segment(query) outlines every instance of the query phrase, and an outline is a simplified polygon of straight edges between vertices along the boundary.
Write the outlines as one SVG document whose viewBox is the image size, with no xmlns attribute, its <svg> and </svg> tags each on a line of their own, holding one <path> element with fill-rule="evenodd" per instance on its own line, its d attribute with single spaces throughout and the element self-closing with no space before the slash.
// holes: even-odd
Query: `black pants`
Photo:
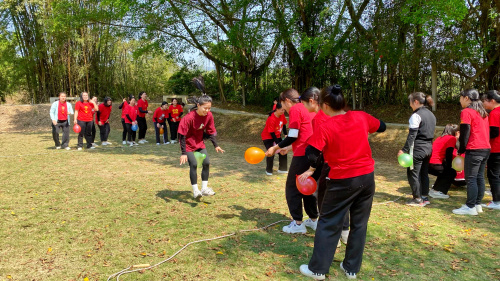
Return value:
<svg viewBox="0 0 500 281">
<path fill-rule="evenodd" d="M 92 130 L 91 128 L 92 132 L 91 134 L 92 138 L 92 143 L 96 142 L 95 141 L 96 133 L 96 127 L 94 122 L 92 122 Z"/>
<path fill-rule="evenodd" d="M 431 154 L 431 150 L 426 151 L 414 150 L 413 159 L 413 169 L 410 167 L 407 168 L 407 177 L 412 190 L 413 198 L 420 198 L 423 196 L 428 196 L 429 190 L 429 179 L 428 174 L 429 162 Z"/>
<path fill-rule="evenodd" d="M 154 125 L 156 137 L 156 143 L 164 143 L 168 142 L 168 134 L 167 127 L 165 122 L 162 123 L 154 122 Z M 160 129 L 162 125 L 164 128 L 163 139 L 162 137 L 163 141 L 164 142 L 160 142 Z M 160 128 L 157 127 L 157 124 L 161 125 L 160 126 Z"/>
<path fill-rule="evenodd" d="M 330 169 L 329 165 L 326 163 L 324 163 L 318 180 L 317 190 L 315 193 L 317 197 L 318 207 L 319 213 L 321 217 L 321 214 L 322 206 L 325 194 L 327 190 L 327 180 Z M 349 212 L 346 212 L 343 225 L 343 230 L 349 230 Z"/>
<path fill-rule="evenodd" d="M 146 133 L 147 129 L 147 122 L 145 117 L 137 117 L 138 128 L 139 134 L 137 135 L 139 135 L 138 139 L 140 140 L 145 138 Z"/>
<path fill-rule="evenodd" d="M 493 200 L 495 202 L 499 202 L 500 200 L 500 153 L 491 153 L 489 156 L 487 163 L 487 175 L 491 189 Z"/>
<path fill-rule="evenodd" d="M 282 171 L 287 171 L 287 155 L 283 155 L 279 154 L 279 170 Z M 266 157 L 266 172 L 271 173 L 273 172 L 274 155 L 270 157 Z M 264 145 L 266 149 L 266 151 L 271 147 L 274 145 L 274 141 L 271 139 L 267 139 L 269 140 L 263 140 Z"/>
<path fill-rule="evenodd" d="M 128 142 L 132 142 L 133 140 L 135 143 L 136 135 L 136 131 L 133 131 L 132 128 L 132 124 L 126 123 L 125 123 L 127 130 L 128 139 L 127 137 Z"/>
<path fill-rule="evenodd" d="M 177 140 L 177 136 L 179 124 L 181 122 L 174 122 L 169 120 L 168 123 L 169 123 L 171 138 L 171 140 Z"/>
<path fill-rule="evenodd" d="M 309 166 L 309 162 L 306 156 L 293 156 L 286 182 L 286 191 L 285 189 L 287 203 L 290 213 L 293 219 L 297 221 L 302 221 L 303 217 L 302 206 L 304 202 L 304 208 L 309 218 L 314 219 L 318 218 L 317 202 L 316 197 L 312 195 L 304 195 L 297 190 L 296 181 L 296 176 L 299 175 L 308 170 Z"/>
<path fill-rule="evenodd" d="M 434 190 L 442 192 L 443 194 L 447 194 L 457 174 L 457 172 L 452 168 L 450 164 L 443 162 L 443 164 L 429 164 L 429 173 L 437 177 L 433 187 Z"/>
<path fill-rule="evenodd" d="M 60 147 L 64 148 L 68 147 L 69 143 L 69 135 L 70 129 L 69 124 L 67 120 L 58 120 L 56 125 L 52 124 L 52 133 L 54 142 L 56 147 Z M 62 139 L 62 146 L 59 140 L 59 134 L 61 130 L 63 134 Z"/>
<path fill-rule="evenodd" d="M 336 247 L 340 237 L 346 213 L 350 210 L 351 218 L 351 225 L 343 266 L 349 272 L 356 273 L 360 271 L 366 238 L 367 226 L 370 215 L 375 188 L 374 173 L 346 179 L 327 180 L 327 191 L 325 195 L 315 235 L 314 248 L 312 256 L 308 266 L 311 271 L 317 273 L 324 274 L 328 273 L 335 254 Z"/>
<path fill-rule="evenodd" d="M 102 142 L 107 142 L 110 131 L 110 127 L 109 123 L 105 123 L 101 126 L 99 126 L 100 134 L 101 143 Z"/>
<path fill-rule="evenodd" d="M 476 207 L 474 205 L 479 205 L 484 196 L 485 188 L 485 184 L 484 173 L 489 154 L 489 150 L 467 150 L 465 154 L 465 158 L 464 169 L 465 177 L 467 184 L 467 198 L 466 205 L 470 208 Z"/>
<path fill-rule="evenodd" d="M 123 128 L 122 138 L 122 141 L 126 141 L 127 133 L 128 132 L 127 127 L 125 121 L 125 119 L 123 118 L 121 119 Z"/>
<path fill-rule="evenodd" d="M 187 152 L 188 162 L 190 166 L 190 180 L 192 185 L 197 184 L 197 168 L 198 164 L 195 155 L 194 157 L 194 152 Z M 205 149 L 197 150 L 197 151 L 201 153 L 206 155 L 206 157 L 203 162 L 202 165 L 202 171 L 201 175 L 202 181 L 208 181 L 209 175 L 209 166 L 210 164 L 208 155 L 206 149 L 204 148 Z"/>
<path fill-rule="evenodd" d="M 78 120 L 77 119 L 77 123 L 81 128 L 81 130 L 78 136 L 78 147 L 81 148 L 83 147 L 83 140 L 84 136 L 87 143 L 87 148 L 93 147 L 92 146 L 92 126 L 93 122 L 91 121 L 86 122 Z"/>
</svg>

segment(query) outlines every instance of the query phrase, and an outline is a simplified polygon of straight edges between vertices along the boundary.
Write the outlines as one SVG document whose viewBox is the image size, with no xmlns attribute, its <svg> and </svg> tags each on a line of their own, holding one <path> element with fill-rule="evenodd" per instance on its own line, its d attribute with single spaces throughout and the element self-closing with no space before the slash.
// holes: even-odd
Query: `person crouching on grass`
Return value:
<svg viewBox="0 0 500 281">
<path fill-rule="evenodd" d="M 93 114 L 93 110 L 96 111 L 99 109 L 95 102 L 89 99 L 89 94 L 86 92 L 82 92 L 80 96 L 80 100 L 76 103 L 75 108 L 75 116 L 74 125 L 78 124 L 81 128 L 81 130 L 78 136 L 78 150 L 82 150 L 83 146 L 83 138 L 85 137 L 87 144 L 87 148 L 90 149 L 96 148 L 92 144 L 92 136 Z"/>
<path fill-rule="evenodd" d="M 370 215 L 375 190 L 374 169 L 374 162 L 368 140 L 368 134 L 386 131 L 385 123 L 362 111 L 344 111 L 346 104 L 344 97 L 341 92 L 335 89 L 340 87 L 336 85 L 325 88 L 321 91 L 320 98 L 321 107 L 326 115 L 331 116 L 320 125 L 319 131 L 315 133 L 315 137 L 310 139 L 306 151 L 306 160 L 310 166 L 307 171 L 310 173 L 315 171 L 318 158 L 322 151 L 326 163 L 330 166 L 330 170 L 327 182 L 327 190 L 324 197 L 314 239 L 314 248 L 309 264 L 300 265 L 300 272 L 304 275 L 319 280 L 324 280 L 332 263 L 338 242 L 340 238 L 346 213 L 350 210 L 351 220 L 351 226 L 344 260 L 340 263 L 340 267 L 349 279 L 355 279 L 360 269 L 366 240 L 367 225 Z"/>
<path fill-rule="evenodd" d="M 266 150 L 278 143 L 282 142 L 281 135 L 282 130 L 286 133 L 286 127 L 287 121 L 284 115 L 285 110 L 282 108 L 281 104 L 276 104 L 276 109 L 270 112 L 265 125 L 264 129 L 261 134 L 261 138 L 265 146 Z M 287 174 L 287 156 L 285 155 L 279 154 L 279 165 L 278 174 Z M 272 176 L 273 170 L 274 155 L 270 157 L 266 157 L 266 175 Z"/>
<path fill-rule="evenodd" d="M 165 102 L 162 102 L 161 106 L 156 109 L 153 114 L 153 119 L 155 131 L 156 139 L 156 145 L 160 145 L 160 128 L 164 130 L 162 138 L 162 143 L 165 144 L 169 144 L 168 137 L 168 132 L 166 126 L 166 122 L 165 122 L 168 117 L 168 103 L 164 101 Z"/>
<path fill-rule="evenodd" d="M 59 95 L 59 100 L 53 103 L 50 109 L 50 115 L 52 122 L 52 130 L 53 138 L 55 143 L 56 149 L 63 149 L 70 150 L 69 143 L 69 135 L 70 129 L 69 124 L 70 120 L 69 115 L 74 113 L 73 109 L 70 103 L 66 101 L 66 93 L 62 91 Z M 59 133 L 61 129 L 63 133 L 62 144 L 59 140 Z"/>
</svg>

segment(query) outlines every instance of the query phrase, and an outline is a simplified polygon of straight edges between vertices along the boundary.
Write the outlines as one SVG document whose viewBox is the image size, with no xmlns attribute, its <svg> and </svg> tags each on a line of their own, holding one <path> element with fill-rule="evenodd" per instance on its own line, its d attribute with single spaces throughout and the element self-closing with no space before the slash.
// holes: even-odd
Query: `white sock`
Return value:
<svg viewBox="0 0 500 281">
<path fill-rule="evenodd" d="M 193 184 L 192 186 L 193 190 L 193 192 L 198 191 L 199 191 L 198 186 L 197 184 Z"/>
<path fill-rule="evenodd" d="M 208 185 L 208 181 L 202 181 L 202 190 L 206 189 Z"/>
</svg>

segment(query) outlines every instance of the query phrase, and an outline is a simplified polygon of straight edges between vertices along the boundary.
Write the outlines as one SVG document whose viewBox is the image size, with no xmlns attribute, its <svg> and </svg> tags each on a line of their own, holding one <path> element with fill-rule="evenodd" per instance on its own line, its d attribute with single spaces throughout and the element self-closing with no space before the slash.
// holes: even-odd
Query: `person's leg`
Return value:
<svg viewBox="0 0 500 281">
<path fill-rule="evenodd" d="M 273 170 L 274 155 L 270 157 L 266 157 L 266 172 L 272 174 Z M 274 142 L 273 140 L 263 140 L 264 145 L 266 149 L 266 151 L 271 147 L 273 146 Z"/>
<path fill-rule="evenodd" d="M 122 118 L 121 120 L 122 120 L 123 131 L 122 136 L 122 141 L 126 141 L 126 139 L 128 131 L 125 121 L 126 120 Z"/>
<path fill-rule="evenodd" d="M 60 147 L 61 145 L 60 141 L 59 140 L 59 127 L 57 123 L 57 125 L 51 124 L 52 128 L 52 134 L 54 142 L 56 147 Z"/>
<path fill-rule="evenodd" d="M 478 174 L 481 164 L 483 157 L 475 155 L 475 153 L 471 153 L 470 151 L 466 151 L 465 156 L 464 168 L 466 183 L 467 181 L 467 198 L 466 203 L 467 207 L 471 208 L 475 207 L 478 194 L 478 179 L 477 181 Z"/>
<path fill-rule="evenodd" d="M 171 132 L 171 140 L 177 140 L 177 136 L 179 124 L 181 122 L 170 122 L 169 124 Z"/>
<path fill-rule="evenodd" d="M 159 144 L 160 142 L 160 129 L 157 127 L 162 125 L 159 124 L 161 123 L 155 122 L 154 123 L 155 135 L 156 139 L 156 143 Z"/>
<path fill-rule="evenodd" d="M 109 123 L 105 123 L 105 141 L 108 142 L 108 140 L 110 132 L 110 125 Z"/>
<path fill-rule="evenodd" d="M 485 167 L 488 159 L 489 153 L 490 152 L 485 152 L 481 154 L 482 158 L 478 171 L 477 178 L 478 193 L 477 196 L 475 203 L 476 205 L 480 205 L 485 193 L 485 181 L 484 177 Z"/>
<path fill-rule="evenodd" d="M 487 164 L 487 173 L 488 179 L 490 186 L 493 199 L 492 201 L 497 203 L 500 202 L 500 153 L 491 153 L 488 159 Z"/>
<path fill-rule="evenodd" d="M 422 163 L 419 175 L 419 179 L 421 188 L 421 192 L 422 196 L 427 197 L 429 196 L 429 178 L 428 173 L 429 165 L 430 155 L 428 155 L 422 159 Z"/>
<path fill-rule="evenodd" d="M 136 140 L 137 131 L 135 131 L 131 130 L 132 136 L 132 141 L 135 142 Z"/>
<path fill-rule="evenodd" d="M 168 132 L 169 131 L 166 123 L 165 121 L 159 125 L 162 125 L 164 127 L 163 138 L 163 143 L 169 143 Z"/>
<path fill-rule="evenodd" d="M 407 168 L 407 176 L 410 186 L 412 190 L 412 194 L 414 199 L 421 199 L 422 195 L 422 193 L 420 183 L 420 175 L 419 177 L 421 167 L 422 165 L 422 158 L 418 157 L 415 154 L 413 157 L 413 169 L 410 167 Z"/>
<path fill-rule="evenodd" d="M 295 221 L 301 222 L 303 218 L 302 205 L 302 199 L 303 195 L 298 191 L 296 184 L 296 175 L 299 175 L 306 171 L 309 167 L 309 163 L 307 160 L 306 156 L 293 156 L 292 161 L 286 182 L 286 189 L 285 191 L 286 195 L 286 199 L 290 214 Z"/>
<path fill-rule="evenodd" d="M 106 141 L 105 138 L 105 130 L 106 132 L 105 124 L 101 125 L 98 125 L 100 137 L 101 143 L 104 143 Z"/>
<path fill-rule="evenodd" d="M 87 144 L 87 148 L 91 148 L 92 147 L 93 139 L 92 134 L 94 133 L 95 135 L 95 129 L 93 126 L 93 122 L 91 121 L 87 122 L 84 122 L 86 127 L 86 132 L 85 137 Z M 94 132 L 93 130 L 94 128 Z"/>
<path fill-rule="evenodd" d="M 91 125 L 91 143 L 95 143 L 96 131 L 96 127 L 94 122 L 92 120 Z"/>
<path fill-rule="evenodd" d="M 128 142 L 132 142 L 132 138 L 133 132 L 131 128 L 132 126 L 132 124 L 125 123 L 125 128 L 127 132 L 127 138 Z"/>
<path fill-rule="evenodd" d="M 317 219 L 319 214 L 318 213 L 317 200 L 316 196 L 312 195 L 303 195 L 304 210 L 309 217 L 311 219 L 315 220 Z"/>
<path fill-rule="evenodd" d="M 439 189 L 443 194 L 447 194 L 457 174 L 456 170 L 453 169 L 450 164 L 445 163 L 443 167 L 443 172 L 441 176 L 439 178 Z"/>
<path fill-rule="evenodd" d="M 194 152 L 187 152 L 188 162 L 188 163 L 190 167 L 190 181 L 192 185 L 197 185 L 197 160 L 195 156 L 194 157 Z"/>
<path fill-rule="evenodd" d="M 62 146 L 60 146 L 64 149 L 69 146 L 69 141 L 70 127 L 68 121 L 61 123 L 61 127 L 63 132 L 62 142 Z"/>
<path fill-rule="evenodd" d="M 83 148 L 83 138 L 86 132 L 85 122 L 78 120 L 77 119 L 77 124 L 79 125 L 81 129 L 78 135 L 78 148 Z"/>
<path fill-rule="evenodd" d="M 286 172 L 288 170 L 287 161 L 288 156 L 287 155 L 283 155 L 279 154 L 279 167 L 278 171 Z"/>
<path fill-rule="evenodd" d="M 141 117 L 137 117 L 139 133 L 139 137 L 138 138 L 139 140 L 143 140 L 145 138 L 147 127 L 147 123 L 145 118 Z"/>
<path fill-rule="evenodd" d="M 317 193 L 318 198 L 317 200 L 319 212 L 319 213 L 321 217 L 321 209 L 326 191 L 327 191 L 327 178 L 330 171 L 330 168 L 327 163 L 324 163 L 322 168 L 320 177 L 318 182 Z"/>
</svg>

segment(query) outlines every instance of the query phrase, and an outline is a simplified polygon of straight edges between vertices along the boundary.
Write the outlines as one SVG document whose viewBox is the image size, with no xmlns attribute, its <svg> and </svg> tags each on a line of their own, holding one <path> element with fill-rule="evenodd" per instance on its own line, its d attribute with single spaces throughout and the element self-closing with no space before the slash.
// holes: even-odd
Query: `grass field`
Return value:
<svg viewBox="0 0 500 281">
<path fill-rule="evenodd" d="M 119 132 L 114 128 L 110 139 L 114 146 L 77 152 L 55 150 L 50 132 L 44 131 L 0 133 L 0 175 L 2 186 L 0 190 L 0 211 L 3 218 L 0 230 L 0 280 L 106 280 L 110 275 L 134 264 L 154 264 L 167 258 L 188 242 L 260 227 L 288 218 L 284 192 L 285 177 L 276 175 L 271 177 L 264 176 L 264 163 L 250 165 L 243 160 L 243 152 L 250 144 L 230 142 L 231 136 L 224 137 L 220 144 L 226 154 L 216 154 L 211 145 L 207 145 L 212 166 L 209 184 L 217 193 L 214 197 L 205 197 L 197 201 L 192 198 L 187 165 L 179 166 L 179 145 L 156 146 L 152 144 L 152 131 L 148 132 L 149 144 L 132 148 L 119 146 Z M 390 143 L 399 135 L 395 131 L 392 136 L 386 134 L 373 137 L 377 187 L 369 227 L 363 265 L 357 279 L 364 280 L 500 280 L 500 211 L 488 210 L 476 217 L 452 215 L 451 211 L 465 202 L 465 189 L 452 188 L 449 200 L 432 200 L 432 204 L 424 208 L 407 207 L 403 203 L 411 196 L 404 169 L 395 162 L 395 152 L 401 144 Z M 310 259 L 315 233 L 309 230 L 308 235 L 286 235 L 281 232 L 284 222 L 263 231 L 239 233 L 232 237 L 190 246 L 173 259 L 152 270 L 122 276 L 119 280 L 309 280 L 300 275 L 298 267 Z M 328 279 L 346 280 L 337 268 L 345 253 L 343 245 L 337 252 Z M 72 132 L 70 144 L 74 147 L 77 138 Z"/>
</svg>

